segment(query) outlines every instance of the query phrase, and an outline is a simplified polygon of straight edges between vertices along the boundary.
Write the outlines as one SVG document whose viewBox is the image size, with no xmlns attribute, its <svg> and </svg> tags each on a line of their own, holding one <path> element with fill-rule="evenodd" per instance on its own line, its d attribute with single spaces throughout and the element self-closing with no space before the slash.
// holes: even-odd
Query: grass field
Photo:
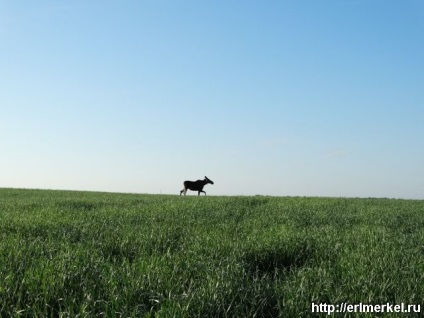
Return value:
<svg viewBox="0 0 424 318">
<path fill-rule="evenodd" d="M 282 197 L 212 197 L 122 194 L 58 191 L 0 189 L 0 317 L 49 317 L 308 317 L 327 316 L 310 312 L 312 303 L 420 304 L 424 312 L 424 201 L 379 199 L 312 198 Z M 375 317 L 377 314 L 341 313 L 336 317 Z M 422 317 L 422 313 L 406 314 L 392 313 L 383 317 Z"/>
</svg>

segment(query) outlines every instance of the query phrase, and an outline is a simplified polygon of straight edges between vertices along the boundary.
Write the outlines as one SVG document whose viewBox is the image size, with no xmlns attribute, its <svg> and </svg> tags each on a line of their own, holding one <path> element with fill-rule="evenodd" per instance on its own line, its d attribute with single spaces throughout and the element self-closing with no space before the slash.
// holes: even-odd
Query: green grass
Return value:
<svg viewBox="0 0 424 318">
<path fill-rule="evenodd" d="M 379 199 L 264 197 L 213 197 L 119 194 L 60 191 L 0 189 L 0 317 L 212 317 L 317 317 L 311 311 L 311 302 L 315 303 L 422 304 L 424 297 L 424 201 Z M 336 314 L 340 317 L 375 317 L 371 314 Z M 387 314 L 383 317 L 409 317 L 408 314 Z"/>
</svg>

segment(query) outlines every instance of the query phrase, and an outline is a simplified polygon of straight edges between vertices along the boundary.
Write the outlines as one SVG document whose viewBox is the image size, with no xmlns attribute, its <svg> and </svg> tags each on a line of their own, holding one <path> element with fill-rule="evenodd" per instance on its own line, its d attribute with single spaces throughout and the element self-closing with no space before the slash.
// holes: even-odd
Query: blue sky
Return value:
<svg viewBox="0 0 424 318">
<path fill-rule="evenodd" d="M 195 180 L 207 176 L 216 183 L 205 188 L 209 195 L 264 195 L 424 198 L 424 2 L 420 0 L 393 1 L 389 0 L 212 1 L 0 1 L 0 127 L 2 154 L 0 158 L 0 187 L 36 188 L 178 194 L 184 180 Z"/>
</svg>

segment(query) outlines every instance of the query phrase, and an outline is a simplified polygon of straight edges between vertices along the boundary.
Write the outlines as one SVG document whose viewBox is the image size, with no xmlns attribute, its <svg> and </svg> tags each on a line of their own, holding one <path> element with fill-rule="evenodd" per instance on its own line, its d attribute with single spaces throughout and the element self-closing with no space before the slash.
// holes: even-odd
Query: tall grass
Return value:
<svg viewBox="0 0 424 318">
<path fill-rule="evenodd" d="M 388 303 L 424 304 L 424 201 L 377 199 L 262 197 L 190 197 L 55 191 L 0 189 L 0 317 L 7 317 L 244 317 L 313 317 L 311 303 L 363 303 L 372 304 Z M 370 314 L 337 314 L 348 317 L 374 317 Z"/>
</svg>

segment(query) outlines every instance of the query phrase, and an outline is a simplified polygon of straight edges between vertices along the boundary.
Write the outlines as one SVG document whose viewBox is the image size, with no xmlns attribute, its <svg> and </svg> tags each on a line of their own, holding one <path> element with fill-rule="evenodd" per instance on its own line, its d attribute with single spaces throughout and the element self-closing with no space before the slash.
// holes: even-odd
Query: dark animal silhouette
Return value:
<svg viewBox="0 0 424 318">
<path fill-rule="evenodd" d="M 206 192 L 202 190 L 204 186 L 209 183 L 212 184 L 214 184 L 212 180 L 208 179 L 205 175 L 205 179 L 204 180 L 190 181 L 184 181 L 184 186 L 183 190 L 180 191 L 180 197 L 183 192 L 185 196 L 187 191 L 187 190 L 198 191 L 198 194 L 199 196 L 202 191 L 206 196 Z"/>
</svg>

